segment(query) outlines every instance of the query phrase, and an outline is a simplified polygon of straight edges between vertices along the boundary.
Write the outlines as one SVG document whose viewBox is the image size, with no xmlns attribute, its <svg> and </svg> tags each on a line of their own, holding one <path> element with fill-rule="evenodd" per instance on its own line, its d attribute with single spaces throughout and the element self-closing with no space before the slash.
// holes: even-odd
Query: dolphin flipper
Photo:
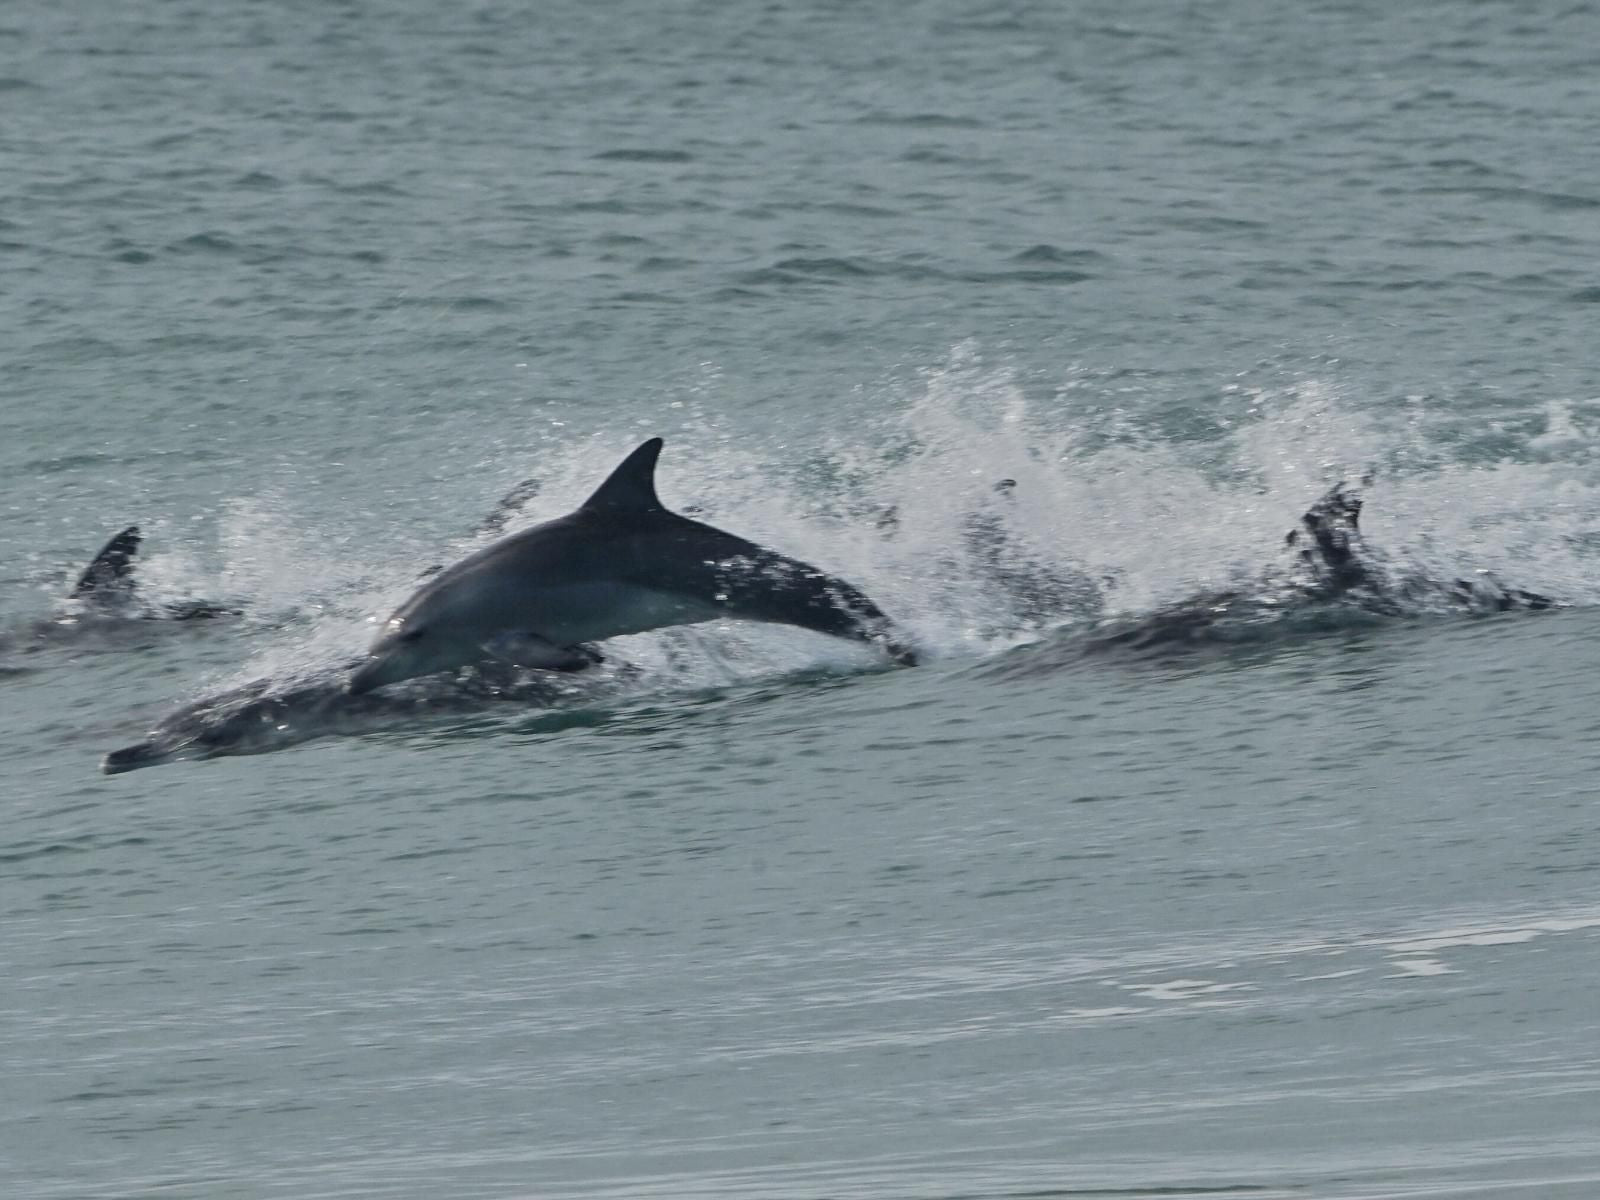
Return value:
<svg viewBox="0 0 1600 1200">
<path fill-rule="evenodd" d="M 483 646 L 490 660 L 521 668 L 573 672 L 580 671 L 604 662 L 604 656 L 592 646 L 585 644 L 562 647 L 531 632 L 508 632 L 497 635 Z"/>
</svg>

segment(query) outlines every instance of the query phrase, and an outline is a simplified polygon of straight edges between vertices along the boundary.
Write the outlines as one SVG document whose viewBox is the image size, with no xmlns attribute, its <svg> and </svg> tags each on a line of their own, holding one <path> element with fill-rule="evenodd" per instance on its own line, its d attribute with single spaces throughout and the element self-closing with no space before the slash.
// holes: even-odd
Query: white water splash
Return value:
<svg viewBox="0 0 1600 1200">
<path fill-rule="evenodd" d="M 541 490 L 508 530 L 571 510 L 643 436 L 668 436 L 657 480 L 665 502 L 858 583 L 938 658 L 982 657 L 1104 614 L 1135 615 L 1203 589 L 1237 585 L 1284 561 L 1283 535 L 1327 486 L 1373 473 L 1362 523 L 1368 540 L 1397 560 L 1444 581 L 1489 569 L 1511 583 L 1575 604 L 1600 603 L 1600 490 L 1572 409 L 1552 404 L 1546 432 L 1530 438 L 1526 458 L 1452 464 L 1429 437 L 1430 412 L 1419 398 L 1382 414 L 1353 403 L 1333 384 L 1313 378 L 1271 390 L 1227 384 L 1214 397 L 1219 437 L 1183 440 L 1156 429 L 1105 380 L 1069 379 L 1044 400 L 1030 395 L 1007 364 L 992 365 L 970 344 L 887 403 L 864 403 L 859 426 L 790 435 L 742 436 L 735 421 L 680 400 L 623 434 L 613 427 L 583 435 L 552 426 L 526 447 L 509 449 L 449 497 L 450 511 L 486 511 L 500 489 L 532 474 Z M 379 620 L 414 588 L 421 565 L 452 560 L 487 536 L 428 546 L 397 520 L 393 542 L 381 548 L 343 528 L 314 528 L 283 493 L 233 501 L 221 520 L 222 567 L 208 576 L 192 558 L 168 545 L 143 568 L 145 586 L 171 596 L 186 588 L 237 598 L 279 626 L 235 677 L 323 672 L 361 652 Z M 616 641 L 614 652 L 677 686 L 717 686 L 783 672 L 872 662 L 870 652 L 797 631 L 725 622 Z M 1018 591 L 1028 577 L 1085 586 L 1051 614 Z"/>
</svg>

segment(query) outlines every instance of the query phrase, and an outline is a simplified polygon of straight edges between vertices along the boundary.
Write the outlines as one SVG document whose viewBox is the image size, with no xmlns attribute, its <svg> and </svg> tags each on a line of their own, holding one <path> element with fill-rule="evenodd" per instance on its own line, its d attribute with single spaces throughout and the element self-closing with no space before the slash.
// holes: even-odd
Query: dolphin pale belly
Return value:
<svg viewBox="0 0 1600 1200">
<path fill-rule="evenodd" d="M 447 671 L 492 658 L 520 667 L 574 669 L 588 656 L 582 644 L 666 627 L 726 618 L 785 624 L 878 646 L 897 662 L 912 665 L 917 657 L 902 631 L 858 588 L 809 565 L 666 509 L 657 497 L 653 476 L 663 441 L 654 437 L 629 455 L 582 506 L 564 517 L 518 532 L 452 565 L 423 586 L 389 618 L 365 660 L 351 675 L 348 687 L 354 695 L 417 676 Z"/>
</svg>

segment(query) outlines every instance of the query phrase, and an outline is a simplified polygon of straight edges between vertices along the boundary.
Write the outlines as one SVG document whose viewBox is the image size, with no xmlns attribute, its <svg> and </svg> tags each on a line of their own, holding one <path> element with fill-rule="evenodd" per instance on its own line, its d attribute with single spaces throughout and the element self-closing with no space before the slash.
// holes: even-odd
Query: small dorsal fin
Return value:
<svg viewBox="0 0 1600 1200">
<path fill-rule="evenodd" d="M 586 510 L 631 511 L 661 511 L 663 507 L 656 493 L 654 481 L 655 467 L 664 443 L 660 437 L 649 439 L 630 454 L 581 506 Z"/>
<path fill-rule="evenodd" d="M 131 596 L 134 584 L 132 576 L 133 562 L 142 539 L 138 526 L 130 526 L 115 535 L 99 552 L 80 577 L 69 597 L 76 599 L 124 600 Z"/>
</svg>

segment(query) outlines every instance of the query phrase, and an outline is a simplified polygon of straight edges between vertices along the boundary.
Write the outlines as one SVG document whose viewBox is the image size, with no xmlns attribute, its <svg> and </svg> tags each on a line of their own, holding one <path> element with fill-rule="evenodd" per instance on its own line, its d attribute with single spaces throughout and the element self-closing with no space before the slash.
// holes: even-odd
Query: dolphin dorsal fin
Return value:
<svg viewBox="0 0 1600 1200">
<path fill-rule="evenodd" d="M 654 472 L 664 442 L 657 436 L 645 442 L 628 456 L 581 506 L 585 510 L 634 511 L 661 511 L 663 507 L 655 491 Z"/>
<path fill-rule="evenodd" d="M 79 578 L 69 597 L 75 599 L 123 600 L 131 596 L 134 588 L 133 563 L 142 540 L 139 527 L 135 525 L 126 528 L 113 537 L 99 552 Z"/>
</svg>

